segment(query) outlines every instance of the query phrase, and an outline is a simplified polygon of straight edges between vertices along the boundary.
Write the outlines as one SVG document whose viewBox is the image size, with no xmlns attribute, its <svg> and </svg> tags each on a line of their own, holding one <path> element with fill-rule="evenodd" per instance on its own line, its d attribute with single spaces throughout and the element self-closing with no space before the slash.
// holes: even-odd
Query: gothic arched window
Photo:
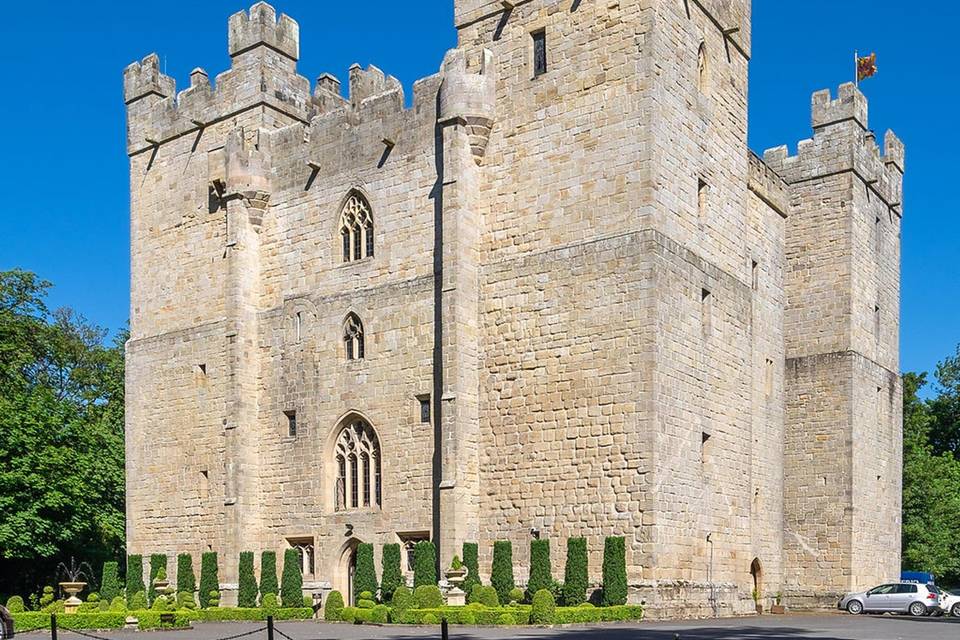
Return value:
<svg viewBox="0 0 960 640">
<path fill-rule="evenodd" d="M 343 338 L 345 346 L 345 352 L 348 360 L 360 360 L 364 359 L 365 355 L 364 334 L 362 322 L 356 314 L 350 313 L 347 317 L 344 323 Z"/>
<path fill-rule="evenodd" d="M 342 246 L 343 262 L 350 262 L 360 260 L 365 257 L 374 257 L 374 229 L 372 212 L 368 202 L 359 192 L 352 192 L 344 204 L 340 216 L 340 230 Z"/>
<path fill-rule="evenodd" d="M 343 428 L 336 441 L 335 454 L 337 473 L 334 501 L 336 511 L 366 508 L 381 508 L 381 497 L 380 448 L 378 438 L 370 425 L 362 420 L 355 420 Z"/>
</svg>

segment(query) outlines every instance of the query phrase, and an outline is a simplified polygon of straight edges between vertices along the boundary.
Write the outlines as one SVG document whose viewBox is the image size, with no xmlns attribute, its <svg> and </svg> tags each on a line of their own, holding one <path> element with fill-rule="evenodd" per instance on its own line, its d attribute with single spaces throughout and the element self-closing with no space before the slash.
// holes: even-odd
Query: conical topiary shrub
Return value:
<svg viewBox="0 0 960 640">
<path fill-rule="evenodd" d="M 478 544 L 474 542 L 465 542 L 462 547 L 463 557 L 463 563 L 467 570 L 462 589 L 469 595 L 472 591 L 474 585 L 482 584 L 479 575 L 478 552 Z"/>
<path fill-rule="evenodd" d="M 176 588 L 177 593 L 188 593 L 192 597 L 196 589 L 196 580 L 193 567 L 191 554 L 187 553 L 177 555 L 177 565 Z"/>
<path fill-rule="evenodd" d="M 140 555 L 128 555 L 127 560 L 126 583 L 126 597 L 127 607 L 132 610 L 134 597 L 138 593 L 145 593 L 146 590 L 143 579 L 143 557 Z"/>
<path fill-rule="evenodd" d="M 374 562 L 373 544 L 367 543 L 360 543 L 356 550 L 356 563 L 353 584 L 353 592 L 354 602 L 359 602 L 361 599 L 360 594 L 368 591 L 371 596 L 375 596 L 377 589 L 377 583 Z"/>
<path fill-rule="evenodd" d="M 563 590 L 563 605 L 568 606 L 578 606 L 586 601 L 586 592 L 589 586 L 587 544 L 585 538 L 570 538 L 567 542 L 567 554 Z"/>
<path fill-rule="evenodd" d="M 603 577 L 602 594 L 602 602 L 604 606 L 610 606 L 627 604 L 627 587 L 625 553 L 625 539 L 621 537 L 612 537 L 605 538 L 602 573 Z"/>
<path fill-rule="evenodd" d="M 279 587 L 277 575 L 276 553 L 273 551 L 263 551 L 261 557 L 261 563 L 260 590 L 261 602 L 264 595 L 269 594 L 277 595 L 279 591 Z"/>
<path fill-rule="evenodd" d="M 211 593 L 218 593 L 220 589 L 218 573 L 218 556 L 216 552 L 203 552 L 201 559 L 201 570 L 199 586 L 199 603 L 201 608 L 209 608 L 210 604 Z"/>
<path fill-rule="evenodd" d="M 281 603 L 285 608 L 302 607 L 303 599 L 301 564 L 301 559 L 298 550 L 294 549 L 286 549 L 284 555 L 284 561 L 282 578 L 281 583 Z"/>
<path fill-rule="evenodd" d="M 121 592 L 121 586 L 119 581 L 118 568 L 118 563 L 111 561 L 103 564 L 100 594 L 101 599 L 109 603 L 113 601 Z"/>
<path fill-rule="evenodd" d="M 258 590 L 254 570 L 254 552 L 246 551 L 240 553 L 239 560 L 238 574 L 239 578 L 238 583 L 238 607 L 245 608 L 252 608 L 256 607 Z"/>
<path fill-rule="evenodd" d="M 414 588 L 421 586 L 437 585 L 436 560 L 436 549 L 434 543 L 429 541 L 420 541 L 415 545 L 414 552 Z"/>
<path fill-rule="evenodd" d="M 494 547 L 491 577 L 491 584 L 497 592 L 498 598 L 500 603 L 506 603 L 510 602 L 509 596 L 510 592 L 515 586 L 513 571 L 512 550 L 512 545 L 510 541 L 495 541 Z"/>
<path fill-rule="evenodd" d="M 530 545 L 530 553 L 531 561 L 529 578 L 527 588 L 527 597 L 532 601 L 534 595 L 541 590 L 550 590 L 553 581 L 550 557 L 550 548 L 549 541 L 545 539 L 532 539 Z"/>
<path fill-rule="evenodd" d="M 382 552 L 382 572 L 380 589 L 382 602 L 390 602 L 396 589 L 403 583 L 403 579 L 401 567 L 400 544 L 393 543 L 383 545 Z"/>
</svg>

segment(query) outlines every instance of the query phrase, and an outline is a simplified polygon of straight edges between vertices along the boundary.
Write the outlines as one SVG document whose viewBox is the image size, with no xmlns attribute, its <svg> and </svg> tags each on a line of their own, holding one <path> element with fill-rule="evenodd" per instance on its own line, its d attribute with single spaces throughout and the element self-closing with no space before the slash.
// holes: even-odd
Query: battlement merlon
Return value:
<svg viewBox="0 0 960 640">
<path fill-rule="evenodd" d="M 789 184 L 801 183 L 851 172 L 899 215 L 901 211 L 905 151 L 902 143 L 893 132 L 886 132 L 882 150 L 873 132 L 868 129 L 868 107 L 866 98 L 854 84 L 847 84 L 840 87 L 838 98 L 833 100 L 829 91 L 819 91 L 812 96 L 813 138 L 799 142 L 797 156 L 790 156 L 786 145 L 768 150 L 762 156 L 765 163 Z"/>
<path fill-rule="evenodd" d="M 149 96 L 156 96 L 154 101 L 175 95 L 176 88 L 174 79 L 160 72 L 158 54 L 152 53 L 138 62 L 133 62 L 123 70 L 124 96 L 125 104 L 130 105 L 136 101 Z"/>
<path fill-rule="evenodd" d="M 275 8 L 264 2 L 259 2 L 250 8 L 249 13 L 241 10 L 230 17 L 228 25 L 228 51 L 231 59 L 262 46 L 273 50 L 296 62 L 299 58 L 299 26 L 297 22 L 285 14 L 281 15 L 278 23 Z"/>
</svg>

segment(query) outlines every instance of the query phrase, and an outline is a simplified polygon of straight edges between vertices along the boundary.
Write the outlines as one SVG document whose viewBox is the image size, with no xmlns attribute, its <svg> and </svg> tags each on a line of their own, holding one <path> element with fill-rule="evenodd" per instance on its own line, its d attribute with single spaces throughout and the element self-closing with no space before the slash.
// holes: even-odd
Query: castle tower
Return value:
<svg viewBox="0 0 960 640">
<path fill-rule="evenodd" d="M 900 235 L 904 147 L 891 131 L 886 134 L 882 153 L 868 124 L 868 101 L 852 83 L 841 86 L 836 100 L 826 90 L 812 95 L 813 139 L 800 142 L 797 156 L 789 157 L 785 146 L 765 153 L 765 161 L 790 184 L 792 196 L 787 229 L 786 394 L 785 516 L 785 595 L 794 603 L 831 604 L 835 595 L 898 578 L 901 516 L 901 384 L 899 374 Z"/>
</svg>

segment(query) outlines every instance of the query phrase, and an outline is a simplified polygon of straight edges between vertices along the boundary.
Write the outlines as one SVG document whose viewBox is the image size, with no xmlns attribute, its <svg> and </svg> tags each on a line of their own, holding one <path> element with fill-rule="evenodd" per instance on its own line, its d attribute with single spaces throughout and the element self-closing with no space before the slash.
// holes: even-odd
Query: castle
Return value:
<svg viewBox="0 0 960 640">
<path fill-rule="evenodd" d="M 230 68 L 212 80 L 199 68 L 179 94 L 153 54 L 124 69 L 131 184 L 131 334 L 127 352 L 127 541 L 129 554 L 219 551 L 225 603 L 231 601 L 239 552 L 299 548 L 307 591 L 349 590 L 357 543 L 396 543 L 434 540 L 444 568 L 466 540 L 480 542 L 481 577 L 489 579 L 493 540 L 513 540 L 517 582 L 526 580 L 532 534 L 553 540 L 554 574 L 560 579 L 566 538 L 587 537 L 591 578 L 599 581 L 604 536 L 625 536 L 631 601 L 645 601 L 652 615 L 744 613 L 781 591 L 787 604 L 834 604 L 836 595 L 897 577 L 900 545 L 901 403 L 898 348 L 903 145 L 891 132 L 879 144 L 868 125 L 867 100 L 853 84 L 812 96 L 813 138 L 756 157 L 747 148 L 747 84 L 751 45 L 751 0 L 454 0 L 458 46 L 446 54 L 438 74 L 416 82 L 409 109 L 400 82 L 374 67 L 350 67 L 347 91 L 332 74 L 311 83 L 297 73 L 299 24 L 262 2 L 229 18 Z"/>
</svg>

